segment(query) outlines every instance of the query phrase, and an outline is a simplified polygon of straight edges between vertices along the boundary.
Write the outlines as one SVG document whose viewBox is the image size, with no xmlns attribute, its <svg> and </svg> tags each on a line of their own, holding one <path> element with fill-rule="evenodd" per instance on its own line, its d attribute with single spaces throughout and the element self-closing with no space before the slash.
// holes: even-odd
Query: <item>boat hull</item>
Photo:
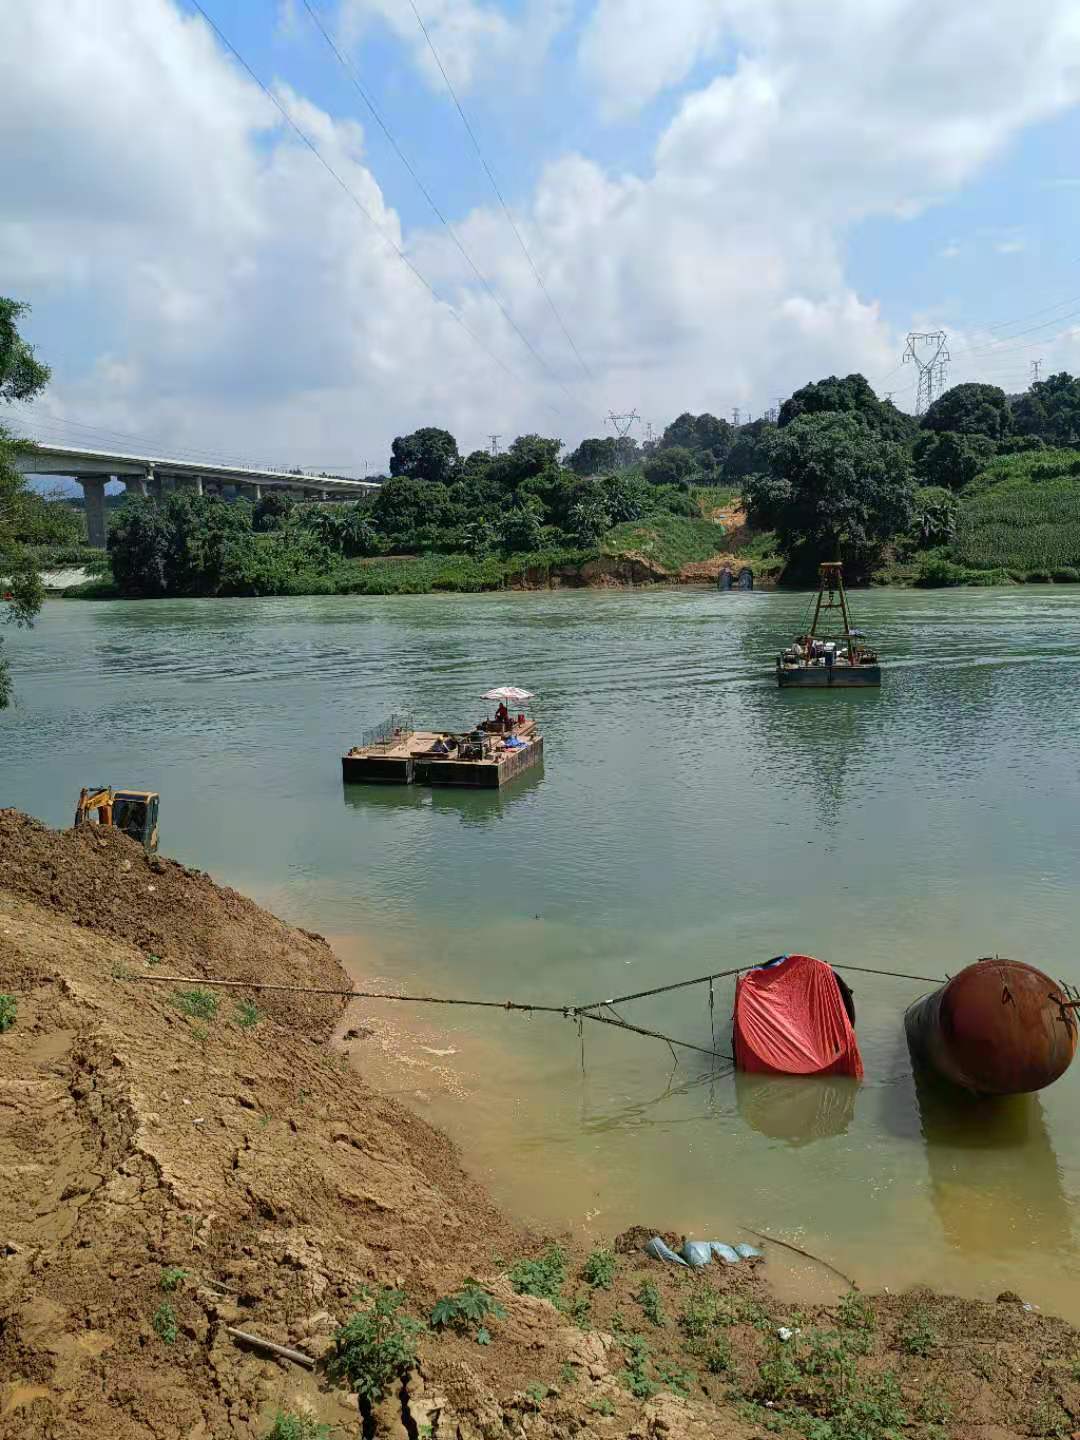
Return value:
<svg viewBox="0 0 1080 1440">
<path fill-rule="evenodd" d="M 829 667 L 823 666 L 791 667 L 777 663 L 776 669 L 779 688 L 864 688 L 881 687 L 881 670 L 879 665 Z"/>
<path fill-rule="evenodd" d="M 951 1084 L 978 1095 L 993 1096 L 1028 1093 L 1042 1089 L 1060 1077 L 1072 1062 L 1077 1044 L 1077 1026 L 1072 1010 L 1063 1005 L 1067 995 L 1057 983 L 1032 966 L 1013 960 L 981 960 L 966 968 L 937 990 L 915 1002 L 905 1013 L 905 1030 L 914 1065 L 933 1072 Z"/>
</svg>

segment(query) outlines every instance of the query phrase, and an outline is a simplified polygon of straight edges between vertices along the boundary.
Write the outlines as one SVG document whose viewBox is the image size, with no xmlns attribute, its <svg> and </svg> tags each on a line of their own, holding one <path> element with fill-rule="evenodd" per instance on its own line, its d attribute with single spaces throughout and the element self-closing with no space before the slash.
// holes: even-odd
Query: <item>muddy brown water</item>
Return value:
<svg viewBox="0 0 1080 1440">
<path fill-rule="evenodd" d="M 1012 955 L 1079 983 L 1080 744 L 1080 590 L 1033 587 L 1004 591 L 856 594 L 855 612 L 889 664 L 880 694 L 778 694 L 770 680 L 771 656 L 799 627 L 808 596 L 681 591 L 119 604 L 50 603 L 33 633 L 7 636 L 20 704 L 0 720 L 0 802 L 67 824 L 80 785 L 104 781 L 162 791 L 162 849 L 269 904 L 287 918 L 333 936 L 354 973 L 420 992 L 567 1003 L 597 999 L 798 949 L 835 961 L 943 976 L 985 952 Z M 861 1084 L 712 1077 L 703 1056 L 684 1055 L 675 1070 L 667 1047 L 594 1028 L 586 1036 L 584 1074 L 575 1027 L 559 1018 L 371 1006 L 385 1043 L 363 1063 L 453 1134 L 498 1197 L 526 1219 L 608 1235 L 633 1222 L 735 1241 L 740 1223 L 776 1232 L 828 1257 L 867 1286 L 927 1282 L 983 1297 L 1008 1289 L 1080 1321 L 1080 1248 L 1072 1219 L 1080 1178 L 1077 1068 L 1040 1096 L 992 1106 L 964 1105 L 914 1081 L 904 1042 L 901 1012 L 926 986 L 852 975 L 867 1079 Z M 418 721 L 461 725 L 477 717 L 480 691 L 500 682 L 536 689 L 546 744 L 545 770 L 498 795 L 342 788 L 339 754 L 390 709 L 411 705 Z M 707 1044 L 710 1028 L 703 990 L 626 1006 L 625 1018 Z M 726 1040 L 732 991 L 719 986 L 717 1019 Z"/>
</svg>

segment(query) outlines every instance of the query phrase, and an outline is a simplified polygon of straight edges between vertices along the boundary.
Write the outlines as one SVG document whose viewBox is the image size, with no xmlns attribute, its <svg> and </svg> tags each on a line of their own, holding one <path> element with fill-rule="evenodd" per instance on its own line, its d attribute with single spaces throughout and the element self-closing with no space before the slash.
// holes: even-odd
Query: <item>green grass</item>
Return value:
<svg viewBox="0 0 1080 1440">
<path fill-rule="evenodd" d="M 1068 450 L 1028 452 L 996 460 L 973 480 L 961 499 L 952 557 L 959 565 L 975 570 L 992 570 L 999 567 L 1030 576 L 1080 567 L 1080 453 Z"/>
<path fill-rule="evenodd" d="M 235 1022 L 242 1028 L 250 1028 L 258 1024 L 262 1017 L 260 1012 L 254 1003 L 249 1000 L 243 1000 L 236 1003 L 234 1014 Z"/>
<path fill-rule="evenodd" d="M 641 1307 L 647 1319 L 655 1326 L 660 1327 L 666 1324 L 666 1319 L 662 1306 L 661 1296 L 655 1282 L 649 1279 L 645 1279 L 633 1297 Z"/>
<path fill-rule="evenodd" d="M 164 1268 L 161 1273 L 160 1280 L 161 1287 L 164 1291 L 169 1292 L 176 1290 L 188 1276 L 189 1272 L 181 1267 L 172 1266 Z"/>
<path fill-rule="evenodd" d="M 217 995 L 212 991 L 197 989 L 186 991 L 175 991 L 170 997 L 170 1002 L 184 1014 L 192 1018 L 211 1019 L 216 1015 L 219 1003 Z"/>
<path fill-rule="evenodd" d="M 554 549 L 529 554 L 473 556 L 462 554 L 432 554 L 398 557 L 385 557 L 343 563 L 333 574 L 334 593 L 353 594 L 417 594 L 433 592 L 475 593 L 505 588 L 526 571 L 534 571 L 543 579 L 562 566 L 577 567 L 596 557 L 596 550 Z"/>
<path fill-rule="evenodd" d="M 6 1031 L 14 1025 L 17 1017 L 17 1002 L 14 996 L 3 992 L 0 996 L 0 1034 Z"/>
<path fill-rule="evenodd" d="M 602 552 L 608 555 L 618 555 L 630 552 L 642 555 L 669 573 L 676 574 L 685 564 L 706 560 L 725 548 L 725 533 L 722 526 L 702 519 L 660 514 L 637 521 L 626 522 L 613 528 L 601 542 Z"/>
</svg>

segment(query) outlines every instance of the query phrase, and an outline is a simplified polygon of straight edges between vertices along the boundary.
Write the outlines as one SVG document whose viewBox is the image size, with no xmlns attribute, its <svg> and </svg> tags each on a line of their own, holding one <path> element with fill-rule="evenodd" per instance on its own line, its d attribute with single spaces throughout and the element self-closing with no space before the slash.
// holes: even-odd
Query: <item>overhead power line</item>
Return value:
<svg viewBox="0 0 1080 1440">
<path fill-rule="evenodd" d="M 572 403 L 579 404 L 559 375 L 555 372 L 521 329 L 486 276 L 481 271 L 407 156 L 358 77 L 354 68 L 328 31 L 316 7 L 308 0 L 302 0 L 307 12 L 401 162 L 423 196 L 429 207 L 446 230 L 458 251 L 514 332 L 545 372 L 563 391 Z"/>
<path fill-rule="evenodd" d="M 491 350 L 466 322 L 455 306 L 441 298 L 415 264 L 378 222 L 348 184 L 294 119 L 281 101 L 256 73 L 203 7 L 200 0 L 190 0 L 193 6 L 208 24 L 222 44 L 275 107 L 290 128 L 313 155 L 396 256 L 408 269 L 440 309 L 445 309 L 456 321 L 473 342 L 505 373 L 519 383 L 527 383 L 510 366 Z"/>
<path fill-rule="evenodd" d="M 507 220 L 541 290 L 572 351 L 585 374 L 591 380 L 595 378 L 579 351 L 528 249 L 501 191 L 495 176 L 485 157 L 473 128 L 463 108 L 414 0 L 408 0 L 415 17 L 484 170 Z"/>
</svg>

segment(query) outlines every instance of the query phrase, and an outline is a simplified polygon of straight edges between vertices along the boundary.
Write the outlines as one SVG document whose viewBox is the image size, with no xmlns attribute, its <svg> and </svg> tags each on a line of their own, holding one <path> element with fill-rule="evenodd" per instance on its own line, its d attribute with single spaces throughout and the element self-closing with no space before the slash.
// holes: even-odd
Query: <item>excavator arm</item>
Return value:
<svg viewBox="0 0 1080 1440">
<path fill-rule="evenodd" d="M 97 823 L 111 826 L 113 822 L 113 807 L 114 793 L 111 787 L 92 786 L 82 788 L 77 804 L 74 823 L 76 828 L 92 822 L 96 815 Z"/>
</svg>

